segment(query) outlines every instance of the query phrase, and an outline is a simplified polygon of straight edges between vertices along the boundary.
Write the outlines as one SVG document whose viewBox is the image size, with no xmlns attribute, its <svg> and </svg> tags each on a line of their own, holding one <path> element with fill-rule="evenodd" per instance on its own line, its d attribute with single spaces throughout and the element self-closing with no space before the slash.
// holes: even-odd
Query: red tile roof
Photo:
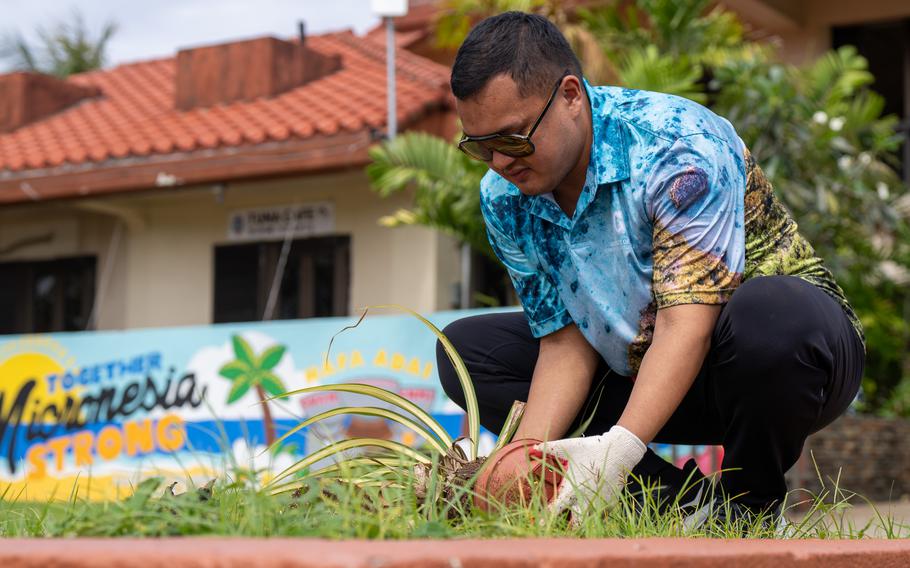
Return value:
<svg viewBox="0 0 910 568">
<path fill-rule="evenodd" d="M 268 142 L 296 141 L 385 128 L 386 101 L 385 50 L 383 43 L 346 32 L 307 37 L 307 46 L 326 55 L 339 54 L 342 58 L 342 70 L 273 97 L 181 111 L 175 110 L 175 58 L 151 60 L 73 76 L 67 80 L 76 84 L 98 86 L 103 96 L 85 100 L 51 116 L 0 136 L 0 179 L 33 170 L 57 169 L 54 174 L 64 174 L 68 166 L 85 166 L 93 163 L 114 166 L 153 156 L 259 145 Z M 404 126 L 432 110 L 451 105 L 447 68 L 399 48 L 396 54 L 397 70 L 398 120 Z"/>
</svg>

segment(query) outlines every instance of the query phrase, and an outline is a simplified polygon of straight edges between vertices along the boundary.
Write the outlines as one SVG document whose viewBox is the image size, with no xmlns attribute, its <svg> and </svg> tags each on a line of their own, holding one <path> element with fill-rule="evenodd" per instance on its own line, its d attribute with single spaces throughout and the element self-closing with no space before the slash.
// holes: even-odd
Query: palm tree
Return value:
<svg viewBox="0 0 910 568">
<path fill-rule="evenodd" d="M 118 27 L 112 22 L 105 23 L 97 38 L 92 38 L 82 14 L 76 9 L 72 14 L 70 21 L 60 21 L 52 29 L 38 28 L 39 45 L 30 45 L 21 34 L 13 34 L 0 43 L 0 58 L 11 60 L 11 69 L 40 72 L 62 77 L 102 68 L 106 61 L 106 53 L 109 42 Z"/>
<path fill-rule="evenodd" d="M 219 370 L 219 374 L 233 382 L 227 398 L 227 404 L 232 404 L 244 396 L 251 388 L 255 388 L 263 409 L 266 444 L 271 447 L 276 439 L 274 422 L 268 405 L 266 393 L 273 396 L 279 396 L 285 393 L 286 389 L 281 380 L 272 370 L 277 366 L 286 351 L 286 347 L 282 345 L 276 345 L 266 349 L 259 357 L 255 354 L 248 342 L 238 335 L 233 335 L 232 340 L 233 349 L 236 358 L 226 364 Z"/>
<path fill-rule="evenodd" d="M 408 132 L 382 145 L 374 146 L 369 153 L 373 161 L 367 168 L 367 174 L 375 191 L 384 197 L 413 187 L 415 191 L 412 209 L 402 209 L 379 220 L 384 226 L 421 225 L 440 230 L 494 259 L 488 240 L 480 213 L 478 186 L 487 169 L 485 164 L 468 158 L 449 141 L 421 132 Z"/>
</svg>

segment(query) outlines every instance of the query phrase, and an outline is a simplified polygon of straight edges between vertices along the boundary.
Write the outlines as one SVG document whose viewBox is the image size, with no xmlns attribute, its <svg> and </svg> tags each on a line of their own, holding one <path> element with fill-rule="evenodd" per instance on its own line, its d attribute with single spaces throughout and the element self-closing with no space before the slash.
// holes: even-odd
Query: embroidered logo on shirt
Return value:
<svg viewBox="0 0 910 568">
<path fill-rule="evenodd" d="M 708 177 L 705 171 L 697 167 L 689 167 L 685 172 L 675 177 L 671 185 L 669 193 L 670 198 L 678 209 L 683 209 L 707 192 L 708 188 Z"/>
</svg>

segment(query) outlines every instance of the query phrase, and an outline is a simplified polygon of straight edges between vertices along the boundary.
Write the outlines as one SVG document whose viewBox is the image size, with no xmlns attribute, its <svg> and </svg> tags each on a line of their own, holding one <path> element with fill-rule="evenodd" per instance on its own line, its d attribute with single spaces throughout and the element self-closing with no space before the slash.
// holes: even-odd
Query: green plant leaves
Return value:
<svg viewBox="0 0 910 568">
<path fill-rule="evenodd" d="M 228 363 L 221 367 L 219 374 L 224 377 L 233 380 L 247 373 L 251 372 L 251 368 L 246 364 L 244 362 L 235 360 Z"/>
<path fill-rule="evenodd" d="M 392 304 L 393 305 L 383 305 L 371 306 L 367 309 L 393 309 L 403 311 L 410 314 L 419 320 L 435 334 L 441 343 L 455 370 L 464 393 L 466 404 L 466 411 L 468 419 L 468 436 L 471 442 L 470 447 L 470 460 L 477 459 L 477 450 L 479 439 L 479 408 L 476 395 L 470 375 L 463 361 L 452 343 L 434 324 L 418 313 L 406 307 Z"/>
<path fill-rule="evenodd" d="M 254 384 L 254 374 L 249 373 L 234 380 L 234 383 L 228 394 L 227 403 L 228 404 L 235 402 L 244 396 Z"/>
<path fill-rule="evenodd" d="M 232 344 L 236 359 L 222 366 L 218 373 L 222 376 L 235 382 L 229 392 L 227 403 L 232 403 L 243 397 L 250 388 L 260 385 L 264 391 L 275 398 L 284 394 L 286 389 L 280 378 L 271 371 L 280 362 L 286 351 L 286 347 L 282 345 L 275 345 L 265 350 L 258 358 L 249 343 L 238 335 L 233 335 Z"/>
<path fill-rule="evenodd" d="M 258 382 L 268 394 L 275 396 L 283 395 L 286 391 L 286 389 L 279 377 L 272 373 L 267 371 L 264 371 L 257 374 Z"/>
<path fill-rule="evenodd" d="M 418 452 L 398 442 L 373 438 L 354 438 L 331 444 L 314 452 L 281 472 L 269 481 L 267 487 L 273 487 L 277 482 L 318 462 L 323 459 L 337 455 L 347 450 L 365 447 L 376 447 L 421 463 L 430 463 L 429 459 Z"/>
<path fill-rule="evenodd" d="M 251 368 L 257 368 L 258 366 L 256 357 L 250 345 L 239 335 L 232 335 L 232 341 L 233 349 L 237 360 L 242 362 Z"/>
<path fill-rule="evenodd" d="M 645 48 L 630 51 L 624 58 L 619 71 L 621 80 L 626 87 L 678 95 L 703 104 L 708 99 L 699 83 L 703 73 L 700 66 L 692 63 L 687 58 L 661 54 L 655 46 L 649 45 Z"/>
<path fill-rule="evenodd" d="M 409 132 L 370 149 L 371 162 L 366 171 L 375 192 L 384 197 L 410 189 L 414 189 L 414 200 L 411 209 L 402 209 L 379 220 L 385 226 L 420 225 L 432 227 L 470 245 L 491 258 L 495 258 L 486 237 L 485 227 L 480 211 L 478 186 L 487 169 L 484 164 L 470 159 L 449 141 L 420 132 Z"/>
<path fill-rule="evenodd" d="M 496 443 L 489 455 L 493 455 L 510 442 L 511 442 L 513 437 L 519 426 L 524 413 L 526 403 L 521 401 L 514 401 L 507 416 L 502 429 L 499 435 Z"/>
<path fill-rule="evenodd" d="M 286 350 L 286 347 L 282 345 L 275 345 L 265 350 L 259 358 L 260 362 L 259 368 L 263 370 L 269 370 L 274 368 L 281 360 Z"/>
<path fill-rule="evenodd" d="M 342 384 L 323 385 L 293 390 L 284 394 L 288 396 L 326 391 L 349 392 L 373 397 L 381 401 L 395 406 L 412 414 L 431 430 L 445 446 L 452 446 L 452 440 L 445 430 L 431 415 L 409 400 L 397 394 L 372 385 L 352 383 L 340 383 Z"/>
<path fill-rule="evenodd" d="M 321 420 L 341 415 L 360 415 L 380 417 L 399 423 L 426 440 L 435 450 L 444 455 L 447 450 L 446 446 L 424 427 L 407 417 L 389 410 L 376 407 L 340 407 L 323 412 L 304 421 L 297 425 L 275 441 L 276 445 L 302 429 Z"/>
</svg>

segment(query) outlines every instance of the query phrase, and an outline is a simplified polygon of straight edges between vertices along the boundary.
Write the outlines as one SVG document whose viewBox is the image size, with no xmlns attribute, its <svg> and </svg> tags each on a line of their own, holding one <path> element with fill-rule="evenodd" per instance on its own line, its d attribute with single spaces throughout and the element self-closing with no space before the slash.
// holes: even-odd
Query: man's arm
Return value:
<svg viewBox="0 0 910 568">
<path fill-rule="evenodd" d="M 629 473 L 642 458 L 647 450 L 646 444 L 652 440 L 676 409 L 691 386 L 709 349 L 712 330 L 719 312 L 718 305 L 690 305 L 670 306 L 658 311 L 653 340 L 642 362 L 632 394 L 618 423 L 602 435 L 552 441 L 533 446 L 536 450 L 554 455 L 567 463 L 565 477 L 571 484 L 562 483 L 549 509 L 554 512 L 571 509 L 573 525 L 577 525 L 590 507 L 599 498 L 610 504 L 615 501 Z"/>
<path fill-rule="evenodd" d="M 618 424 L 633 433 L 645 444 L 650 443 L 675 411 L 692 385 L 703 363 L 710 346 L 711 337 L 721 306 L 688 304 L 668 307 L 658 310 L 652 342 L 644 357 L 629 400 Z"/>
<path fill-rule="evenodd" d="M 535 367 L 525 413 L 514 439 L 531 438 L 542 440 L 554 440 L 562 437 L 567 431 L 580 409 L 589 391 L 599 358 L 597 353 L 580 332 L 575 324 L 571 324 L 541 338 L 538 358 Z"/>
</svg>

